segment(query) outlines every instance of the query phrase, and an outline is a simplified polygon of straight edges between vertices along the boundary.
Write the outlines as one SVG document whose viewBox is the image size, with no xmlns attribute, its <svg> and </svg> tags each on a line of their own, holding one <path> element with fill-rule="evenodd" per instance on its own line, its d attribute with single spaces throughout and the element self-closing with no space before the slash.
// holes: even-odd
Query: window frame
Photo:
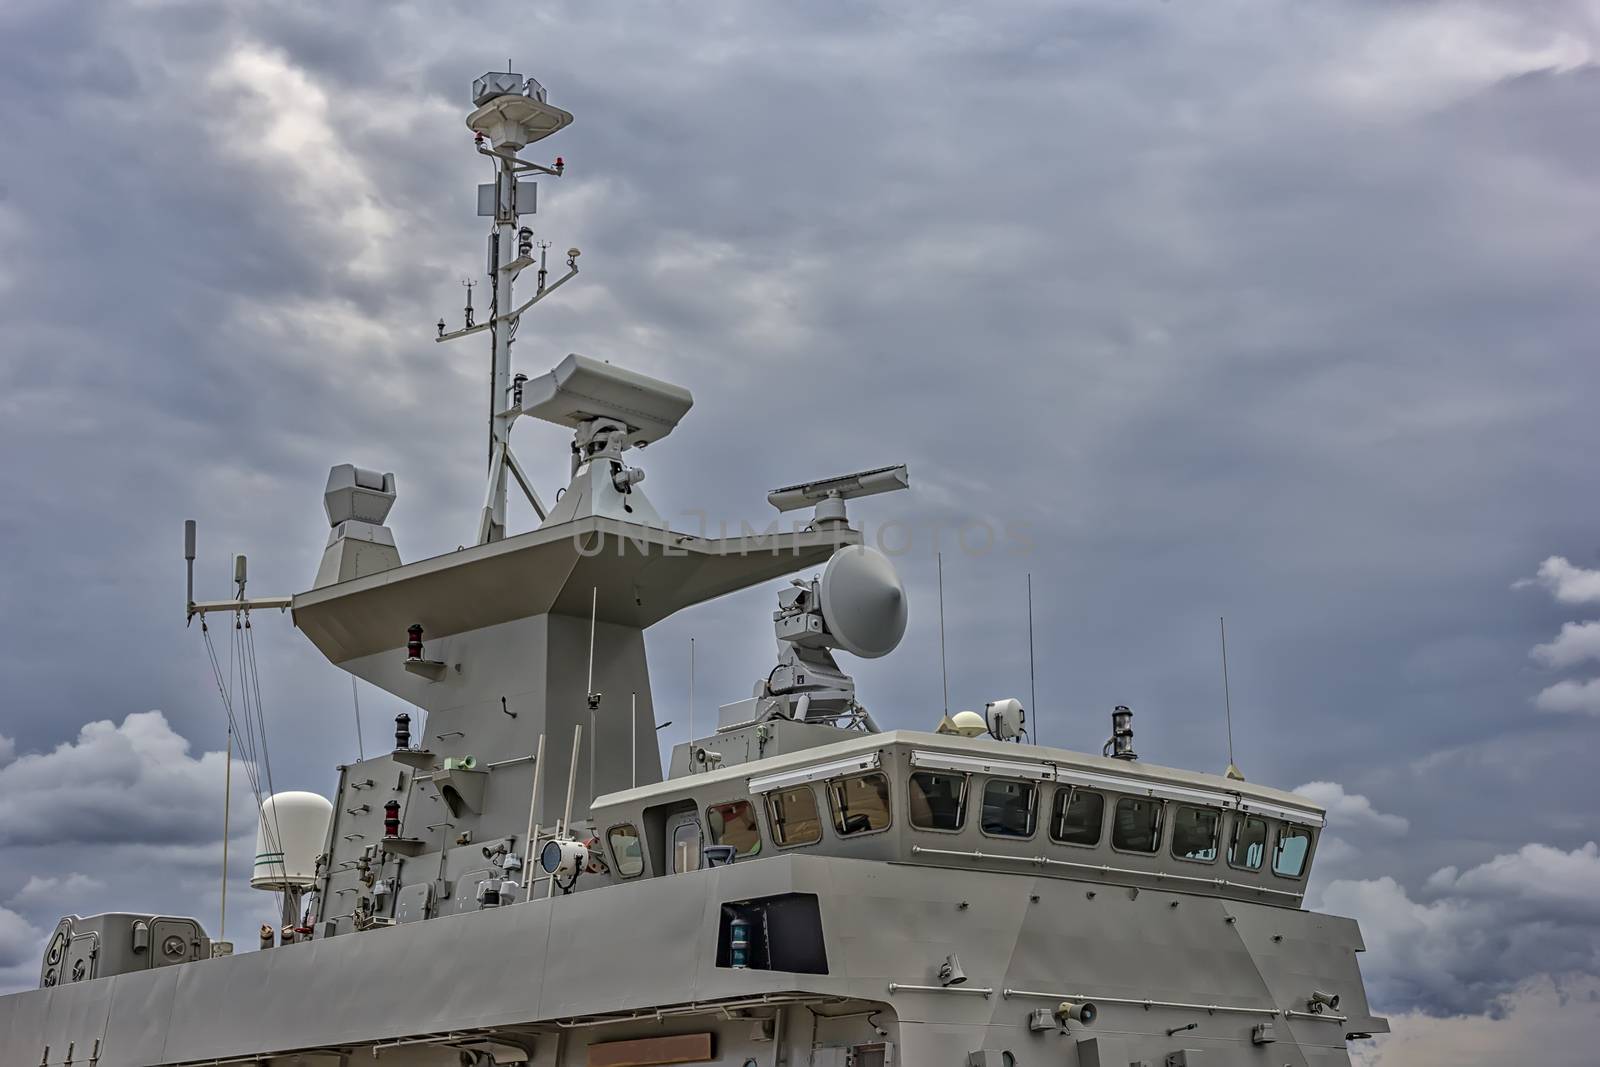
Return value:
<svg viewBox="0 0 1600 1067">
<path fill-rule="evenodd" d="M 1220 808 L 1203 804 L 1179 804 L 1178 808 L 1188 808 L 1212 813 L 1216 818 L 1212 839 L 1213 856 L 1209 859 L 1200 859 L 1179 854 L 1176 850 L 1177 838 L 1177 819 L 1172 820 L 1172 832 L 1164 835 L 1168 840 L 1167 852 L 1176 860 L 1203 865 L 1215 865 L 1222 852 L 1222 845 L 1225 811 Z"/>
<path fill-rule="evenodd" d="M 1055 811 L 1055 798 L 1061 796 L 1063 792 L 1062 786 L 1058 784 L 1052 799 L 1051 812 L 1047 829 L 1047 839 L 1053 844 L 1082 849 L 1096 849 L 1106 842 L 1105 822 L 1106 818 L 1106 807 L 1105 802 L 1107 794 L 1103 791 L 1080 786 L 1075 783 L 1068 783 L 1065 790 L 1068 800 L 1062 811 L 1063 816 L 1069 811 L 1073 799 L 1080 793 L 1099 797 L 1101 803 L 1098 824 L 1099 832 L 1094 843 L 1084 843 L 1058 839 L 1054 834 L 1056 818 Z"/>
<path fill-rule="evenodd" d="M 1111 823 L 1110 848 L 1115 852 L 1128 855 L 1159 859 L 1162 853 L 1162 846 L 1167 835 L 1168 821 L 1165 816 L 1168 800 L 1164 798 L 1123 793 L 1117 796 L 1117 802 L 1113 809 Z M 1130 849 L 1121 847 L 1116 844 L 1116 808 L 1120 807 L 1124 801 L 1147 802 L 1156 804 L 1157 816 L 1156 825 L 1154 829 L 1154 847 L 1149 850 Z"/>
<path fill-rule="evenodd" d="M 913 767 L 907 775 L 906 782 L 906 808 L 908 825 L 913 831 L 945 834 L 950 835 L 963 833 L 966 828 L 965 822 L 970 796 L 972 774 L 964 772 L 944 771 L 921 769 Z M 953 829 L 918 825 L 912 816 L 911 793 L 913 780 L 919 775 L 924 775 L 940 777 L 960 777 L 961 787 L 958 803 L 958 825 Z"/>
<path fill-rule="evenodd" d="M 1027 834 L 1021 835 L 988 832 L 984 826 L 983 808 L 986 800 L 980 797 L 977 827 L 980 835 L 994 840 L 1018 842 L 1031 841 L 1036 837 L 1038 826 L 1039 803 L 1039 782 L 1034 780 L 1000 775 L 987 775 L 984 781 L 984 798 L 990 785 L 997 782 L 1018 783 L 1030 788 L 1029 820 L 1029 829 Z"/>
<path fill-rule="evenodd" d="M 1231 824 L 1232 830 L 1227 851 L 1227 864 L 1231 869 L 1259 874 L 1266 865 L 1269 851 L 1267 845 L 1271 837 L 1271 824 L 1266 817 L 1247 812 L 1235 812 Z M 1262 824 L 1262 862 L 1253 867 L 1245 864 L 1236 864 L 1233 860 L 1234 848 L 1238 841 L 1241 827 L 1252 819 Z"/>
<path fill-rule="evenodd" d="M 817 846 L 824 840 L 824 833 L 827 820 L 823 819 L 824 808 L 818 805 L 814 787 L 811 783 L 801 783 L 787 788 L 772 789 L 763 795 L 763 805 L 766 809 L 769 834 L 776 849 L 783 850 Z M 817 831 L 816 837 L 810 840 L 781 843 L 774 828 L 782 822 L 772 811 L 772 798 L 777 794 L 798 792 L 802 790 L 806 791 L 811 797 L 813 811 L 816 819 Z"/>
<path fill-rule="evenodd" d="M 686 810 L 678 813 L 669 821 L 667 847 L 667 873 L 671 875 L 690 873 L 706 869 L 705 850 L 707 839 L 706 829 L 700 820 L 700 813 L 695 810 Z M 676 865 L 676 860 L 679 853 L 676 839 L 678 831 L 687 826 L 693 826 L 700 844 L 694 867 L 687 869 L 679 869 Z M 691 816 L 688 820 L 683 820 L 682 815 Z"/>
<path fill-rule="evenodd" d="M 706 840 L 709 845 L 721 845 L 727 842 L 712 839 L 710 813 L 714 808 L 745 806 L 749 813 L 754 826 L 755 836 L 755 847 L 747 852 L 735 851 L 736 860 L 759 856 L 765 841 L 762 825 L 756 805 L 747 797 L 736 797 L 730 800 L 708 804 L 703 811 L 705 819 Z"/>
<path fill-rule="evenodd" d="M 1293 882 L 1303 882 L 1308 874 L 1312 852 L 1316 841 L 1315 830 L 1309 825 L 1287 821 L 1280 821 L 1277 826 L 1277 832 L 1274 836 L 1274 844 L 1270 854 L 1264 857 L 1264 866 L 1277 878 Z M 1301 861 L 1299 872 L 1293 875 L 1282 874 L 1277 870 L 1276 857 L 1285 830 L 1296 830 L 1303 831 L 1306 842 L 1306 849 Z"/>
<path fill-rule="evenodd" d="M 829 829 L 839 841 L 852 841 L 861 838 L 889 832 L 895 825 L 895 811 L 892 782 L 888 773 L 883 767 L 832 778 L 823 783 L 828 801 Z M 884 794 L 888 820 L 882 828 L 862 830 L 846 833 L 840 831 L 834 800 L 833 787 L 851 780 L 869 778 L 875 776 L 883 778 L 885 786 Z"/>
<path fill-rule="evenodd" d="M 644 837 L 632 821 L 623 821 L 608 827 L 605 833 L 606 848 L 611 855 L 613 869 L 621 880 L 630 880 L 644 876 L 648 870 Z M 639 848 L 639 870 L 631 875 L 623 874 L 620 854 L 612 843 L 612 833 L 625 827 L 632 831 Z"/>
</svg>

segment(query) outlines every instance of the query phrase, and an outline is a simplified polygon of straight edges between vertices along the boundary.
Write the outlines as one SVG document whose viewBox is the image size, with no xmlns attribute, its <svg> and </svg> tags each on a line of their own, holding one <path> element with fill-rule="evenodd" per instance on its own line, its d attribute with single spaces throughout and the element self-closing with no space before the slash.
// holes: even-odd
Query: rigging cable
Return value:
<svg viewBox="0 0 1600 1067">
<path fill-rule="evenodd" d="M 261 825 L 259 814 L 263 801 L 259 771 L 253 758 L 245 754 L 243 747 L 244 740 L 235 710 L 232 691 L 234 659 L 232 654 L 234 642 L 230 641 L 230 668 L 225 682 L 218 656 L 206 620 L 202 618 L 202 633 L 218 691 L 228 718 L 233 737 L 241 742 L 241 758 L 257 807 L 258 816 L 257 821 Z"/>
<path fill-rule="evenodd" d="M 276 792 L 273 781 L 266 727 L 253 634 L 248 612 L 245 612 L 243 645 L 248 651 L 249 677 L 254 696 L 255 714 L 260 742 L 260 753 L 266 777 L 269 797 Z M 272 810 L 272 832 L 269 838 L 279 855 L 280 870 L 287 879 L 287 858 L 283 853 L 282 835 L 276 803 Z M 293 920 L 298 927 L 302 917 L 296 913 Z M 280 892 L 280 915 L 282 897 Z"/>
</svg>

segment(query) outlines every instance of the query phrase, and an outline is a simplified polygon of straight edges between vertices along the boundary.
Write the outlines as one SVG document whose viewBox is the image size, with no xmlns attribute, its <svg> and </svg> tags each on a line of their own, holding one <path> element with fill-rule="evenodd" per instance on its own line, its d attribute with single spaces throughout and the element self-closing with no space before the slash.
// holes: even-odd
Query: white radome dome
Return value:
<svg viewBox="0 0 1600 1067">
<path fill-rule="evenodd" d="M 327 798 L 315 793 L 293 791 L 275 794 L 263 802 L 258 823 L 256 854 L 251 883 L 253 888 L 271 890 L 313 888 L 316 878 L 316 859 L 323 851 L 334 807 Z"/>
</svg>

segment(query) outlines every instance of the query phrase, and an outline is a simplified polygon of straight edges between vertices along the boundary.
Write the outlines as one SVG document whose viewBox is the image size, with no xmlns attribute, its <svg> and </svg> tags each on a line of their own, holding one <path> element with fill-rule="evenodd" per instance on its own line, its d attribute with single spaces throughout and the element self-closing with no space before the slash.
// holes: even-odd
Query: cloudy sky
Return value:
<svg viewBox="0 0 1600 1067">
<path fill-rule="evenodd" d="M 408 561 L 470 541 L 481 491 L 483 351 L 429 341 L 484 259 L 472 188 L 488 174 L 462 125 L 472 77 L 511 58 L 578 118 L 556 143 L 568 174 L 541 184 L 540 236 L 584 248 L 583 275 L 523 326 L 515 358 L 530 375 L 578 350 L 689 386 L 697 406 L 677 434 L 642 458 L 653 502 L 678 525 L 768 519 L 765 490 L 806 477 L 903 460 L 914 491 L 858 505 L 860 519 L 904 522 L 914 621 L 901 651 L 856 673 L 881 723 L 929 728 L 941 710 L 934 552 L 943 550 L 953 704 L 1028 693 L 1026 582 L 1033 576 L 1042 740 L 1098 751 L 1113 703 L 1132 704 L 1146 759 L 1207 770 L 1225 765 L 1216 619 L 1228 617 L 1238 763 L 1252 779 L 1303 791 L 1331 808 L 1314 895 L 1320 907 L 1363 920 L 1369 990 L 1398 1033 L 1367 1056 L 1385 1067 L 1514 1058 L 1534 1040 L 1544 1064 L 1590 1063 L 1600 1023 L 1600 786 L 1600 498 L 1594 493 L 1600 387 L 1600 5 L 1590 0 L 1263 2 L 1259 0 L 1092 0 L 985 3 L 345 3 L 5 0 L 0 13 L 0 987 L 32 985 L 43 935 L 60 913 L 144 909 L 217 918 L 224 725 L 200 633 L 182 626 L 181 520 L 200 520 L 202 596 L 226 595 L 231 552 L 249 552 L 257 593 L 305 590 L 327 534 L 319 496 L 329 464 L 347 461 L 396 472 L 401 495 L 390 521 Z M 277 788 L 328 789 L 357 745 L 349 684 L 279 617 L 257 617 L 256 638 Z M 742 696 L 770 664 L 765 588 L 694 610 L 649 635 L 666 741 L 682 740 L 692 635 L 702 709 Z M 516 447 L 548 497 L 564 480 L 565 440 L 554 427 L 520 426 Z M 228 932 L 243 943 L 264 902 L 234 882 Z M 362 693 L 369 748 L 394 706 Z M 234 835 L 248 849 L 248 796 L 237 777 Z"/>
</svg>

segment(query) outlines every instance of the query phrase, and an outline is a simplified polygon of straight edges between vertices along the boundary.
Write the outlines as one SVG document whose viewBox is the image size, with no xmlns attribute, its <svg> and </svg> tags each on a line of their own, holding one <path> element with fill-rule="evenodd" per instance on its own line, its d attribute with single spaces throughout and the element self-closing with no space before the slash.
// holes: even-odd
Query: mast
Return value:
<svg viewBox="0 0 1600 1067">
<path fill-rule="evenodd" d="M 515 233 L 518 217 L 516 168 L 512 160 L 495 158 L 496 175 L 495 194 L 496 215 L 488 241 L 488 267 L 492 294 L 490 311 L 491 355 L 491 382 L 488 477 L 490 485 L 490 500 L 487 529 L 480 532 L 480 542 L 501 540 L 505 536 L 507 497 L 506 475 L 511 423 L 510 404 L 511 347 L 516 328 L 515 320 L 501 320 L 500 315 L 515 306 L 513 301 L 516 271 L 513 267 Z"/>
<path fill-rule="evenodd" d="M 476 540 L 479 545 L 506 537 L 508 481 L 514 477 L 542 522 L 547 512 L 513 454 L 510 438 L 512 426 L 521 412 L 521 376 L 512 376 L 512 349 L 522 314 L 577 273 L 578 248 L 568 249 L 568 274 L 548 285 L 540 245 L 535 296 L 518 306 L 515 297 L 515 281 L 522 270 L 535 265 L 533 230 L 520 224 L 521 217 L 535 213 L 537 184 L 522 177 L 533 172 L 559 178 L 565 169 L 560 156 L 548 167 L 519 157 L 521 149 L 566 127 L 573 115 L 548 103 L 544 87 L 535 79 L 512 72 L 488 72 L 473 83 L 475 109 L 466 120 L 475 133 L 475 149 L 495 165 L 495 182 L 479 186 L 478 214 L 493 219 L 487 241 L 486 271 L 490 288 L 490 305 L 486 322 L 474 323 L 469 301 L 463 328 L 449 332 L 443 319 L 439 320 L 437 342 L 452 340 L 488 330 L 491 343 L 487 485 Z"/>
</svg>

